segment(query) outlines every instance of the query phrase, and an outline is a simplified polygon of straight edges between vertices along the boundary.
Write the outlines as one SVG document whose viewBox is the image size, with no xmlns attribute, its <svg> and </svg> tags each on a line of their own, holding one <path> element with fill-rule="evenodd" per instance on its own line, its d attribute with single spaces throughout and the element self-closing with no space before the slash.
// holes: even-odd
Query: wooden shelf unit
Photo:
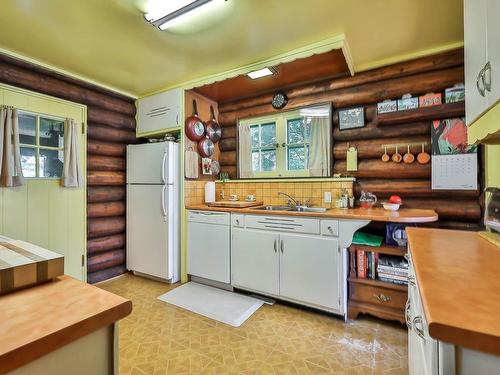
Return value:
<svg viewBox="0 0 500 375">
<path fill-rule="evenodd" d="M 457 101 L 459 102 L 446 103 L 438 105 L 407 110 L 390 112 L 388 113 L 377 114 L 377 123 L 380 125 L 392 125 L 404 123 L 415 122 L 448 118 L 462 117 L 465 116 L 465 101 Z"/>
<path fill-rule="evenodd" d="M 404 309 L 408 294 L 408 290 L 407 285 L 398 284 L 377 280 L 379 279 L 361 278 L 357 278 L 357 250 L 364 250 L 366 253 L 371 252 L 388 255 L 403 256 L 407 253 L 406 247 L 391 246 L 387 245 L 375 246 L 360 245 L 354 244 L 349 247 L 349 262 L 350 266 L 348 282 L 348 319 L 356 319 L 360 313 L 369 314 L 387 320 L 396 320 L 405 325 L 405 313 Z"/>
</svg>

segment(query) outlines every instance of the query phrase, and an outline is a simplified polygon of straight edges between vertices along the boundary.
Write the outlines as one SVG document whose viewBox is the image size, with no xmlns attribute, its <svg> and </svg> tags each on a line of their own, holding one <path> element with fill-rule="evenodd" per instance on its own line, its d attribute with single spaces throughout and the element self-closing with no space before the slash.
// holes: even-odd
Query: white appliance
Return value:
<svg viewBox="0 0 500 375">
<path fill-rule="evenodd" d="M 188 240 L 187 247 L 188 251 L 187 258 L 187 273 L 197 277 L 226 284 L 230 284 L 230 214 L 222 212 L 200 211 L 188 211 Z"/>
<path fill-rule="evenodd" d="M 180 179 L 179 174 L 179 144 L 172 142 L 160 142 L 127 146 L 127 212 L 126 217 L 127 249 L 127 269 L 142 274 L 160 278 L 172 283 L 179 281 L 180 273 L 179 223 L 180 219 L 178 204 Z"/>
</svg>

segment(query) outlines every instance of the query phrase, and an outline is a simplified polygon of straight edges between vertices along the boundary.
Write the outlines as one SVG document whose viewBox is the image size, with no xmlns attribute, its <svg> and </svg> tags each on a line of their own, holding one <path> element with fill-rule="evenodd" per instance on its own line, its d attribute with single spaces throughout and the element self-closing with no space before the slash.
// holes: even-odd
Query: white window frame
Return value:
<svg viewBox="0 0 500 375">
<path fill-rule="evenodd" d="M 29 179 L 52 180 L 57 180 L 61 178 L 61 176 L 57 177 L 45 177 L 39 175 L 40 157 L 40 150 L 51 150 L 65 153 L 64 152 L 66 145 L 63 137 L 63 147 L 56 147 L 40 145 L 40 118 L 51 120 L 62 121 L 64 126 L 65 119 L 61 117 L 54 116 L 23 110 L 18 110 L 18 122 L 20 115 L 29 115 L 35 117 L 35 144 L 28 144 L 19 142 L 20 147 L 29 148 L 34 149 L 36 153 L 35 177 L 31 177 L 23 176 L 24 178 Z M 64 128 L 64 133 L 66 130 Z"/>
</svg>

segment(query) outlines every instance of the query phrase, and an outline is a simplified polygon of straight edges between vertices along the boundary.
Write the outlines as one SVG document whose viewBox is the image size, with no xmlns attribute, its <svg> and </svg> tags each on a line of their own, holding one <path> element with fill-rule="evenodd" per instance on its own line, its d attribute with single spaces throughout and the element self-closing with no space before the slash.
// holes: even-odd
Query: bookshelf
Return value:
<svg viewBox="0 0 500 375">
<path fill-rule="evenodd" d="M 407 285 L 397 284 L 376 279 L 357 277 L 357 251 L 361 250 L 367 253 L 375 253 L 387 255 L 399 256 L 403 257 L 407 252 L 406 247 L 390 246 L 384 244 L 380 246 L 370 246 L 353 244 L 349 248 L 349 269 L 348 286 L 349 290 L 348 297 L 348 319 L 356 319 L 359 314 L 369 314 L 387 320 L 396 320 L 405 325 L 405 306 L 408 294 L 407 291 Z"/>
</svg>

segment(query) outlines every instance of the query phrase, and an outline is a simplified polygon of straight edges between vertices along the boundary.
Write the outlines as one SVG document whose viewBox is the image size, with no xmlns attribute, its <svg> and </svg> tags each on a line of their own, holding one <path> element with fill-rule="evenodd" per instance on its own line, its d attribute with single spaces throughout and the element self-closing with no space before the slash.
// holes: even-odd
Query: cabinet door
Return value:
<svg viewBox="0 0 500 375">
<path fill-rule="evenodd" d="M 464 0 L 464 43 L 465 57 L 465 79 L 466 93 L 465 97 L 466 103 L 466 123 L 470 124 L 488 107 L 488 92 L 485 92 L 485 96 L 481 96 L 476 85 L 476 81 L 479 73 L 487 61 L 487 26 L 486 22 L 487 16 L 487 9 L 486 2 L 489 0 Z"/>
<path fill-rule="evenodd" d="M 182 89 L 174 89 L 165 92 L 140 99 L 137 102 L 137 124 L 138 134 L 159 132 L 166 129 L 178 127 L 180 123 L 180 116 Z"/>
<path fill-rule="evenodd" d="M 280 295 L 291 299 L 334 309 L 340 309 L 340 285 L 338 239 L 295 234 L 280 234 Z"/>
<path fill-rule="evenodd" d="M 490 76 L 491 86 L 491 90 L 488 96 L 488 105 L 491 106 L 495 105 L 500 99 L 500 1 L 496 0 L 487 0 L 487 42 L 488 60 L 491 66 Z"/>
<path fill-rule="evenodd" d="M 232 285 L 274 295 L 279 295 L 279 254 L 277 250 L 279 236 L 276 233 L 245 229 L 233 228 L 232 232 L 231 261 Z"/>
</svg>

